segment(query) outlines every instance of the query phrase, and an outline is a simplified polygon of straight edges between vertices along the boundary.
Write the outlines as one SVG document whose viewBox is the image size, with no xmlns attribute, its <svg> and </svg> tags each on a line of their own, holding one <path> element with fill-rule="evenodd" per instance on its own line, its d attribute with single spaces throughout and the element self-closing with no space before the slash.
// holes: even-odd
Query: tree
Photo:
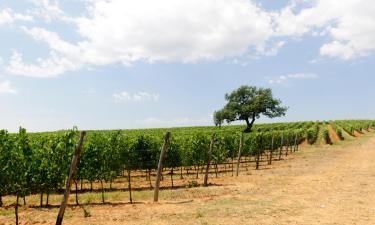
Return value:
<svg viewBox="0 0 375 225">
<path fill-rule="evenodd" d="M 225 99 L 227 103 L 224 108 L 218 111 L 214 112 L 214 122 L 216 126 L 220 126 L 225 121 L 228 123 L 239 120 L 244 120 L 247 126 L 244 132 L 248 133 L 252 131 L 252 127 L 256 119 L 258 119 L 262 115 L 272 118 L 284 116 L 286 111 L 287 111 L 287 107 L 281 106 L 281 100 L 273 98 L 272 90 L 268 88 L 258 88 L 254 86 L 242 86 L 230 93 L 225 95 Z"/>
</svg>

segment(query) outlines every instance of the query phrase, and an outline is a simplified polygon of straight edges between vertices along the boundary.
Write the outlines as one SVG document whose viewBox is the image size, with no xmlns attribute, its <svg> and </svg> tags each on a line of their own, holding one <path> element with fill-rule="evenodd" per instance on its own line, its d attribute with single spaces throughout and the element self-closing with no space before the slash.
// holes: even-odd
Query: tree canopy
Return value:
<svg viewBox="0 0 375 225">
<path fill-rule="evenodd" d="M 281 100 L 273 98 L 272 91 L 270 88 L 258 88 L 254 86 L 242 86 L 228 94 L 225 95 L 225 99 L 227 103 L 222 109 L 214 112 L 214 122 L 216 126 L 221 126 L 225 120 L 228 124 L 229 123 L 239 120 L 245 120 L 247 127 L 243 132 L 251 132 L 252 127 L 256 119 L 259 119 L 261 115 L 268 116 L 266 117 L 272 118 L 284 116 L 288 108 L 281 106 Z"/>
</svg>

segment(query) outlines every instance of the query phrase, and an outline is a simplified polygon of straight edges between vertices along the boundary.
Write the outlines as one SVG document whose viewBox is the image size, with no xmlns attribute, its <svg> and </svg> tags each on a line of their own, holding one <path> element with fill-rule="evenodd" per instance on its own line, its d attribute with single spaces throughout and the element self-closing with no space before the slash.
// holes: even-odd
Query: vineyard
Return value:
<svg viewBox="0 0 375 225">
<path fill-rule="evenodd" d="M 335 137 L 342 140 L 348 137 L 355 137 L 364 132 L 375 130 L 375 121 L 365 120 L 345 120 L 341 121 L 277 123 L 254 125 L 252 133 L 242 133 L 244 126 L 201 127 L 108 131 L 88 131 L 84 141 L 74 182 L 75 202 L 79 205 L 79 195 L 86 192 L 101 191 L 102 203 L 107 202 L 104 195 L 105 191 L 119 190 L 129 192 L 129 203 L 133 202 L 131 190 L 145 190 L 153 188 L 164 136 L 167 131 L 171 133 L 170 143 L 165 157 L 161 187 L 166 188 L 195 187 L 203 184 L 203 175 L 206 168 L 211 177 L 226 176 L 236 176 L 243 171 L 262 168 L 262 166 L 271 164 L 276 160 L 281 160 L 290 154 L 299 150 L 301 145 L 330 144 L 334 142 L 329 128 L 333 129 Z M 21 128 L 17 134 L 8 133 L 4 130 L 0 131 L 0 207 L 10 207 L 1 200 L 6 196 L 14 196 L 16 209 L 20 200 L 26 205 L 28 196 L 36 194 L 40 195 L 40 207 L 49 206 L 49 195 L 63 193 L 65 182 L 68 176 L 70 163 L 80 134 L 76 128 L 71 130 L 46 133 L 27 133 L 25 129 Z M 106 190 L 105 185 L 110 185 Z"/>
</svg>

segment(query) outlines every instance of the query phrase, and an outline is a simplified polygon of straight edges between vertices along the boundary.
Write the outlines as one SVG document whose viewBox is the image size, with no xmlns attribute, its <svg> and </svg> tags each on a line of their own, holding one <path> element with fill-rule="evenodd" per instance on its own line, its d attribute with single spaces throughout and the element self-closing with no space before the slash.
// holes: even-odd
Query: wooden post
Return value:
<svg viewBox="0 0 375 225">
<path fill-rule="evenodd" d="M 271 165 L 272 163 L 273 152 L 274 144 L 274 135 L 272 135 L 271 146 L 270 154 L 269 163 L 267 164 Z"/>
<path fill-rule="evenodd" d="M 171 132 L 167 132 L 164 138 L 164 141 L 162 147 L 158 165 L 157 175 L 155 183 L 154 196 L 154 202 L 158 202 L 159 192 L 160 181 L 163 165 L 164 159 L 165 159 L 168 148 L 170 141 Z"/>
<path fill-rule="evenodd" d="M 244 133 L 242 132 L 241 134 L 239 148 L 238 156 L 237 161 L 236 176 L 238 176 L 239 172 L 240 163 L 241 157 L 242 152 L 244 143 Z"/>
<path fill-rule="evenodd" d="M 128 182 L 129 196 L 129 200 L 131 204 L 133 204 L 132 195 L 131 179 L 131 172 L 129 168 L 128 169 Z"/>
<path fill-rule="evenodd" d="M 19 201 L 19 197 L 17 193 L 16 199 L 15 212 L 16 225 L 19 225 L 19 217 L 18 213 Z"/>
<path fill-rule="evenodd" d="M 78 206 L 79 205 L 78 196 L 78 182 L 75 178 L 74 180 L 75 186 L 75 195 L 76 205 Z"/>
<path fill-rule="evenodd" d="M 258 145 L 258 149 L 256 159 L 256 170 L 258 170 L 259 169 L 260 157 L 261 148 L 263 148 L 263 147 L 259 147 Z M 262 143 L 263 139 L 262 141 L 262 137 L 261 135 L 261 139 L 260 143 Z"/>
<path fill-rule="evenodd" d="M 67 180 L 64 194 L 62 202 L 60 206 L 60 207 L 56 222 L 56 225 L 61 225 L 62 223 L 65 211 L 69 196 L 72 183 L 72 180 L 75 178 L 76 174 L 77 165 L 79 160 L 80 155 L 86 133 L 87 132 L 83 131 L 80 134 L 80 138 L 75 150 L 71 163 L 69 175 Z"/>
<path fill-rule="evenodd" d="M 300 150 L 299 149 L 300 140 L 299 139 L 299 134 L 297 137 L 298 141 L 297 139 L 296 151 Z"/>
<path fill-rule="evenodd" d="M 213 149 L 216 136 L 216 135 L 214 132 L 211 138 L 211 141 L 209 146 L 208 155 L 207 165 L 206 168 L 204 180 L 204 186 L 207 187 L 208 183 L 208 176 L 210 164 L 212 152 Z"/>
</svg>

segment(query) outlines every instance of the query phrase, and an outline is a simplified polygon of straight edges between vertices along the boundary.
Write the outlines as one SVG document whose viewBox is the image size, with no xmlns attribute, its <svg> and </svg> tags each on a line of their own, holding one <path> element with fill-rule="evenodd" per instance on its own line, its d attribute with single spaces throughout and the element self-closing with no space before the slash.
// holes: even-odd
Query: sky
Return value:
<svg viewBox="0 0 375 225">
<path fill-rule="evenodd" d="M 254 85 L 260 87 L 272 88 L 274 97 L 281 99 L 282 103 L 289 108 L 285 117 L 270 119 L 262 117 L 256 123 L 288 121 L 300 121 L 342 119 L 375 119 L 375 75 L 375 2 L 370 0 L 157 0 L 1 0 L 0 8 L 0 128 L 15 132 L 21 126 L 31 131 L 48 131 L 72 128 L 77 125 L 79 129 L 119 129 L 213 125 L 212 113 L 225 105 L 224 95 L 242 85 Z"/>
</svg>

